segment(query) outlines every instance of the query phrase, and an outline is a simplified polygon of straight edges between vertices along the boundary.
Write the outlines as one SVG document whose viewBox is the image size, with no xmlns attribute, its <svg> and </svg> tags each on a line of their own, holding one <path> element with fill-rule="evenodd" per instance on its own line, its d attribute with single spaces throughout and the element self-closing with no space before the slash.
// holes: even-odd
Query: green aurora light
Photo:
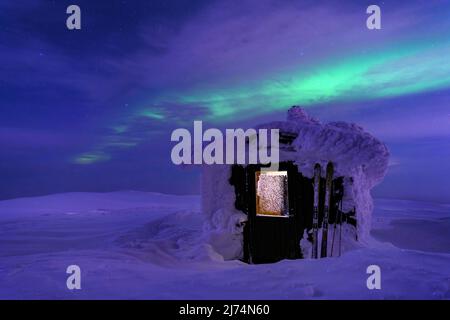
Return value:
<svg viewBox="0 0 450 320">
<path fill-rule="evenodd" d="M 450 87 L 450 42 L 447 40 L 396 46 L 388 50 L 361 55 L 354 55 L 342 59 L 336 58 L 309 66 L 298 65 L 285 72 L 266 75 L 259 80 L 244 85 L 237 83 L 233 85 L 191 89 L 166 93 L 145 103 L 154 107 L 139 108 L 119 125 L 111 127 L 115 133 L 113 144 L 107 139 L 92 152 L 83 154 L 75 158 L 74 162 L 80 164 L 90 164 L 102 161 L 107 161 L 110 157 L 104 150 L 116 144 L 123 147 L 132 147 L 138 144 L 137 140 L 130 142 L 127 134 L 136 119 L 145 118 L 151 121 L 181 121 L 167 117 L 164 106 L 168 104 L 175 104 L 182 108 L 201 108 L 207 111 L 203 119 L 218 123 L 229 122 L 238 117 L 242 119 L 277 111 L 293 105 L 301 105 L 307 107 L 334 101 L 360 101 L 386 98 L 418 93 Z"/>
</svg>

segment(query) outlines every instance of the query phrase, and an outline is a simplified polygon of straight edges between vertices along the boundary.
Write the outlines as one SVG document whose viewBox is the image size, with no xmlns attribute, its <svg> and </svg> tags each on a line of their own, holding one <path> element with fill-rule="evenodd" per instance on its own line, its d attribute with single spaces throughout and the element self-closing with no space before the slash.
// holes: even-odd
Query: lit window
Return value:
<svg viewBox="0 0 450 320">
<path fill-rule="evenodd" d="M 256 174 L 256 214 L 260 216 L 289 217 L 288 192 L 288 182 L 287 171 L 258 171 Z"/>
</svg>

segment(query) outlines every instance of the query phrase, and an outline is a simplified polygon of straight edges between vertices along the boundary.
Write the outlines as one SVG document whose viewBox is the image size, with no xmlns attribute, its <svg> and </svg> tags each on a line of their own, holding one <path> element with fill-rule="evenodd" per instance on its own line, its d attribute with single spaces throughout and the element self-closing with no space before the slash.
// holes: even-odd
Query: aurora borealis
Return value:
<svg viewBox="0 0 450 320">
<path fill-rule="evenodd" d="M 367 1 L 190 1 L 180 0 L 168 1 L 111 1 L 110 5 L 76 0 L 83 11 L 83 30 L 69 32 L 64 27 L 66 1 L 29 1 L 29 5 L 4 2 L 0 5 L 0 56 L 2 75 L 0 86 L 1 104 L 0 143 L 7 152 L 0 156 L 0 169 L 8 184 L 1 188 L 2 198 L 62 191 L 139 189 L 181 193 L 199 190 L 188 185 L 198 183 L 198 172 L 172 167 L 169 155 L 170 131 L 179 127 L 191 127 L 194 120 L 201 120 L 218 127 L 251 126 L 260 121 L 283 117 L 286 108 L 295 104 L 308 108 L 309 112 L 325 120 L 346 120 L 361 123 L 370 131 L 386 140 L 395 160 L 381 196 L 395 189 L 405 197 L 417 197 L 417 192 L 410 189 L 412 178 L 406 176 L 410 171 L 425 185 L 443 183 L 438 174 L 449 167 L 444 161 L 448 153 L 450 130 L 450 3 L 446 1 L 383 1 L 379 3 Z M 368 30 L 365 25 L 367 5 L 377 3 L 382 9 L 382 30 Z M 433 190 L 422 198 L 444 199 L 449 192 Z M 429 161 L 437 161 L 435 175 L 427 176 L 423 167 Z"/>
<path fill-rule="evenodd" d="M 278 75 L 269 76 L 270 81 L 261 81 L 247 87 L 238 85 L 234 87 L 208 91 L 197 94 L 188 93 L 177 98 L 177 102 L 183 105 L 199 105 L 208 110 L 207 117 L 215 121 L 227 121 L 231 116 L 245 117 L 248 111 L 265 113 L 286 108 L 283 106 L 299 104 L 306 107 L 319 103 L 334 101 L 349 101 L 382 98 L 423 92 L 450 87 L 450 47 L 449 42 L 437 47 L 432 45 L 418 49 L 408 46 L 379 54 L 351 57 L 335 64 L 331 63 L 325 63 L 312 70 L 302 71 L 302 69 Z"/>
<path fill-rule="evenodd" d="M 164 111 L 165 101 L 171 104 L 176 103 L 179 109 L 196 106 L 205 110 L 204 118 L 214 123 L 230 123 L 236 116 L 241 119 L 285 109 L 286 106 L 297 105 L 312 107 L 316 104 L 337 101 L 363 101 L 369 99 L 379 99 L 425 92 L 450 87 L 450 40 L 444 39 L 439 45 L 431 44 L 399 47 L 385 52 L 347 58 L 341 61 L 320 64 L 311 68 L 293 67 L 293 71 L 266 76 L 268 80 L 259 80 L 247 85 L 234 85 L 214 89 L 181 91 L 162 98 L 156 97 L 152 102 L 156 107 L 139 110 L 126 123 L 131 123 L 138 118 L 165 121 Z M 116 127 L 116 138 L 120 140 L 122 135 L 125 141 L 115 143 L 119 147 L 135 146 L 137 142 L 129 142 L 126 133 L 127 124 Z M 82 155 L 75 160 L 81 164 L 109 160 L 102 152 L 96 152 L 90 159 Z M 115 144 L 106 143 L 106 148 Z"/>
</svg>

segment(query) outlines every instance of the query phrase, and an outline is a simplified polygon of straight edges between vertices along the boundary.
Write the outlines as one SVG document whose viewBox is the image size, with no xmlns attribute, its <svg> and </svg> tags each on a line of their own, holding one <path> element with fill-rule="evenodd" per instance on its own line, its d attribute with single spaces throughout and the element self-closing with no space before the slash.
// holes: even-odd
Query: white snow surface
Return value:
<svg viewBox="0 0 450 320">
<path fill-rule="evenodd" d="M 176 196 L 139 192 L 116 192 L 112 193 L 73 193 L 0 201 L 0 299 L 450 299 L 450 204 L 443 204 L 387 199 L 376 199 L 372 235 L 366 247 L 346 252 L 339 258 L 329 258 L 314 260 L 284 260 L 275 264 L 249 265 L 236 260 L 227 261 L 208 244 L 209 231 L 203 229 L 203 217 L 200 211 L 200 198 L 196 196 Z M 66 287 L 66 267 L 74 264 L 79 265 L 82 273 L 81 290 L 70 291 Z M 368 290 L 366 268 L 373 263 L 381 267 L 382 290 Z"/>
</svg>

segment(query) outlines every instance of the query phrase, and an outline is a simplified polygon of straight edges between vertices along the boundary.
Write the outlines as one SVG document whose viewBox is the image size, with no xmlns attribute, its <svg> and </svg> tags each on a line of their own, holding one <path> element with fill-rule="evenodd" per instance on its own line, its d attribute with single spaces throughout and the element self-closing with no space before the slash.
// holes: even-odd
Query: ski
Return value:
<svg viewBox="0 0 450 320">
<path fill-rule="evenodd" d="M 314 169 L 314 180 L 313 185 L 314 189 L 313 210 L 313 221 L 312 225 L 313 231 L 312 256 L 313 260 L 318 258 L 318 229 L 319 197 L 321 172 L 321 168 L 320 164 L 316 163 Z"/>
<path fill-rule="evenodd" d="M 330 256 L 332 257 L 334 252 L 334 248 L 335 238 L 336 233 L 337 225 L 339 222 L 341 214 L 341 212 L 339 208 L 337 208 L 337 215 L 336 213 L 334 224 L 332 236 L 331 251 Z M 339 206 L 342 206 L 342 200 L 340 201 L 341 205 Z"/>
<path fill-rule="evenodd" d="M 325 194 L 324 207 L 324 214 L 322 227 L 323 231 L 322 235 L 321 252 L 321 258 L 327 257 L 327 247 L 328 225 L 329 209 L 331 193 L 333 177 L 333 165 L 330 161 L 327 165 L 326 172 Z"/>
</svg>

